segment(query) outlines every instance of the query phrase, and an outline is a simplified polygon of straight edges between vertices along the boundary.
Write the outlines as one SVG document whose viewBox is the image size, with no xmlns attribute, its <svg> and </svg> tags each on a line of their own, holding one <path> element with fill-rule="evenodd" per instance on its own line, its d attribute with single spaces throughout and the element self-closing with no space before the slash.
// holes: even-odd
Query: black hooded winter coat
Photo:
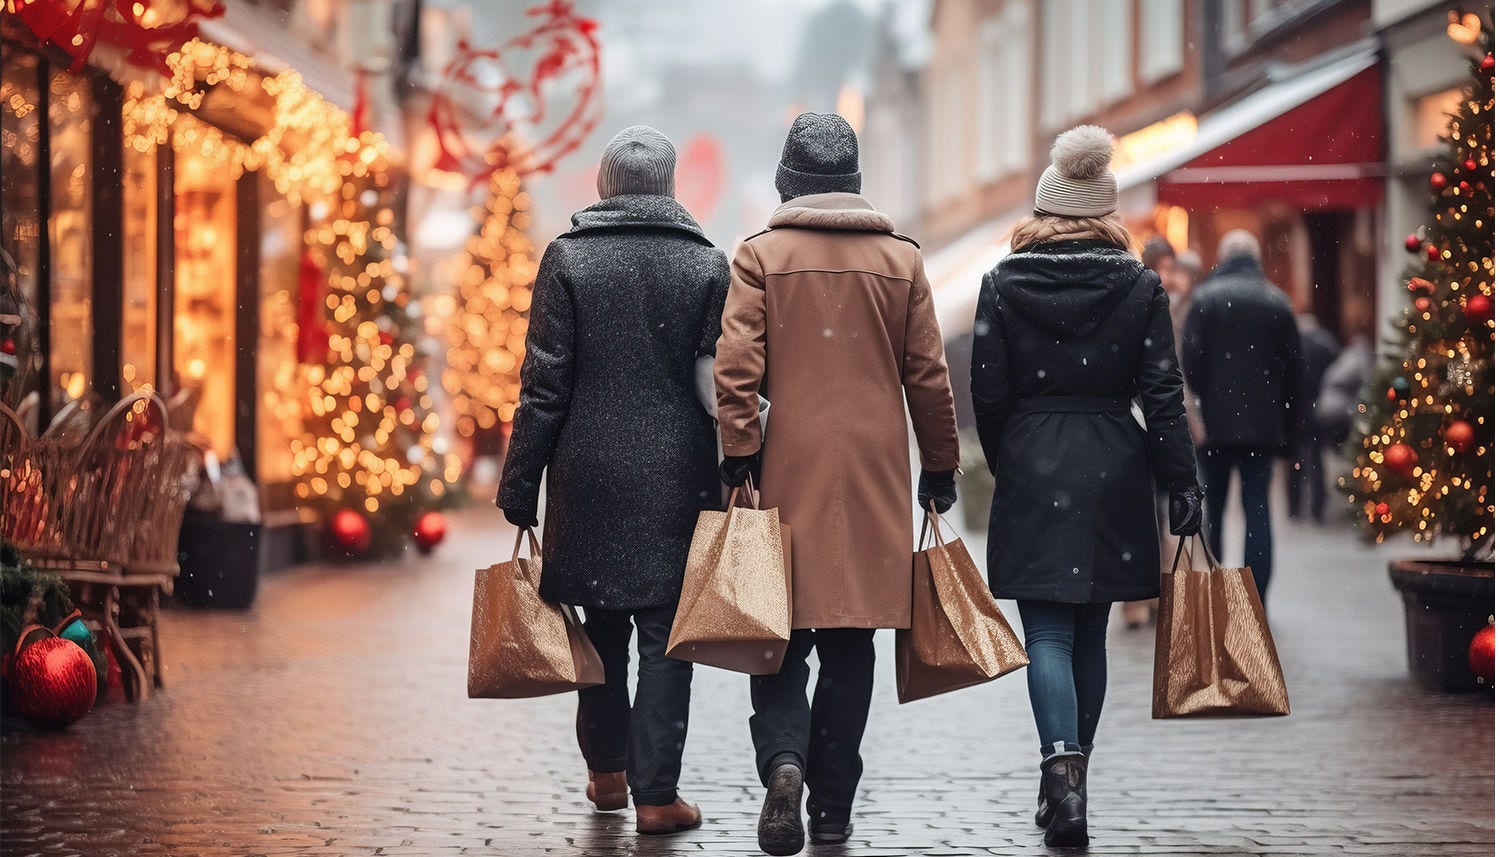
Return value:
<svg viewBox="0 0 1500 857">
<path fill-rule="evenodd" d="M 1010 255 L 983 279 L 975 322 L 971 384 L 980 439 L 996 484 L 989 527 L 988 558 L 990 586 L 996 597 L 1069 603 L 1092 603 L 1146 599 L 1158 595 L 1161 560 L 1153 490 L 1195 485 L 1197 474 L 1185 414 L 1168 301 L 1157 275 L 1125 251 L 1100 240 L 1068 240 L 1040 244 Z M 1146 428 L 1131 414 L 1132 401 L 1139 400 Z"/>
<path fill-rule="evenodd" d="M 695 393 L 695 359 L 714 352 L 729 283 L 729 264 L 681 205 L 666 196 L 620 194 L 574 214 L 572 230 L 550 243 L 539 265 L 521 374 L 521 393 L 496 504 L 505 509 L 535 509 L 544 469 L 547 487 L 541 594 L 551 600 L 592 608 L 631 610 L 676 604 L 698 511 L 721 506 L 714 425 Z"/>
</svg>

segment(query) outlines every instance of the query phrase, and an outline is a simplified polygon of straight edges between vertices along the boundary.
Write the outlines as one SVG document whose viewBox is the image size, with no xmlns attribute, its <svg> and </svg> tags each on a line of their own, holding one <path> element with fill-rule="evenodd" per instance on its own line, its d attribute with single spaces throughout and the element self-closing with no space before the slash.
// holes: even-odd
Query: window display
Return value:
<svg viewBox="0 0 1500 857">
<path fill-rule="evenodd" d="M 93 373 L 92 275 L 93 261 L 92 115 L 95 107 L 87 79 L 56 68 L 50 74 L 48 101 L 48 137 L 50 153 L 50 216 L 48 224 L 50 239 L 51 306 L 48 324 L 50 339 L 50 372 L 54 406 L 83 397 L 88 390 Z"/>
<path fill-rule="evenodd" d="M 148 384 L 157 386 L 156 368 L 157 330 L 157 191 L 158 171 L 156 146 L 143 144 L 139 146 L 126 146 L 124 151 L 123 204 L 124 209 L 123 298 L 121 312 L 121 390 L 134 390 Z"/>
</svg>

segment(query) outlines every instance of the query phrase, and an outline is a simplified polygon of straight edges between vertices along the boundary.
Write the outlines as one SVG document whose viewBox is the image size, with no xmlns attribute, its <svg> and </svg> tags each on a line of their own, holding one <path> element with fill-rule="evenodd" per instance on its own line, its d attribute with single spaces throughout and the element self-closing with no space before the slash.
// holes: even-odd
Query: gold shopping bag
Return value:
<svg viewBox="0 0 1500 857">
<path fill-rule="evenodd" d="M 679 605 L 669 637 L 667 654 L 675 658 L 752 675 L 767 675 L 779 672 L 791 634 L 791 532 L 780 520 L 778 509 L 759 509 L 752 484 L 732 491 L 727 512 L 700 511 L 690 548 Z M 742 495 L 749 501 L 748 507 L 737 505 Z"/>
<path fill-rule="evenodd" d="M 1282 670 L 1251 571 L 1247 568 L 1227 569 L 1220 567 L 1200 535 L 1180 538 L 1171 573 L 1163 573 L 1156 641 L 1152 717 L 1289 715 L 1289 700 Z M 1194 569 L 1195 543 L 1202 546 L 1207 570 Z"/>
<path fill-rule="evenodd" d="M 944 544 L 939 531 L 940 517 L 929 509 L 914 557 L 912 620 L 910 629 L 896 631 L 897 700 L 904 703 L 987 682 L 1029 664 L 1024 647 L 999 609 L 982 576 L 959 538 Z M 933 535 L 933 547 L 925 547 L 929 526 Z"/>
<path fill-rule="evenodd" d="M 589 641 L 572 606 L 545 601 L 538 592 L 541 568 L 540 547 L 530 527 L 518 532 L 512 560 L 476 571 L 468 671 L 468 697 L 473 698 L 526 698 L 566 692 L 604 683 L 602 660 Z M 523 535 L 529 540 L 531 558 L 520 558 Z"/>
</svg>

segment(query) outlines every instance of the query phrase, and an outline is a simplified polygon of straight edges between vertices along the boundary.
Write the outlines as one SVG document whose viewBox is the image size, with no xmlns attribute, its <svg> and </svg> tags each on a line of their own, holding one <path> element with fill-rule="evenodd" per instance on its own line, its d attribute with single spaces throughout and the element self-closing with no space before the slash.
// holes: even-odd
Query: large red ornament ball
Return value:
<svg viewBox="0 0 1500 857">
<path fill-rule="evenodd" d="M 1414 449 L 1405 443 L 1396 443 L 1391 445 L 1384 451 L 1384 461 L 1393 471 L 1408 472 L 1417 462 L 1417 455 Z"/>
<path fill-rule="evenodd" d="M 0 352 L 9 355 L 14 355 L 17 351 L 17 346 L 15 340 L 8 338 L 0 342 Z"/>
<path fill-rule="evenodd" d="M 64 727 L 78 720 L 92 709 L 97 694 L 97 677 L 95 667 L 88 654 L 74 642 L 54 636 L 41 639 L 26 646 L 16 655 L 10 667 L 10 680 L 17 712 L 33 724 L 45 727 Z"/>
<path fill-rule="evenodd" d="M 1430 177 L 1430 183 L 1432 187 L 1437 190 L 1443 190 L 1447 185 L 1447 177 L 1443 174 L 1439 172 L 1433 172 Z"/>
<path fill-rule="evenodd" d="M 439 511 L 428 511 L 421 515 L 415 523 L 413 531 L 413 538 L 419 549 L 424 553 L 429 552 L 445 539 L 447 526 L 445 516 Z"/>
<path fill-rule="evenodd" d="M 1421 248 L 1421 240 L 1419 236 L 1414 233 L 1405 237 L 1405 247 L 1407 251 L 1415 253 Z"/>
<path fill-rule="evenodd" d="M 1469 666 L 1476 676 L 1488 681 L 1493 681 L 1495 676 L 1495 626 L 1491 624 L 1479 630 L 1472 639 L 1468 651 Z"/>
<path fill-rule="evenodd" d="M 1460 453 L 1466 452 L 1473 448 L 1476 438 L 1475 430 L 1472 424 L 1462 419 L 1456 419 L 1444 431 L 1444 442 Z"/>
<path fill-rule="evenodd" d="M 329 531 L 336 544 L 342 549 L 351 553 L 361 553 L 370 547 L 371 533 L 369 521 L 362 514 L 350 509 L 343 509 L 334 513 L 329 522 Z"/>
<path fill-rule="evenodd" d="M 1441 256 L 1441 252 L 1437 246 L 1429 244 L 1426 248 L 1427 257 L 1429 261 L 1436 262 L 1440 260 Z"/>
<path fill-rule="evenodd" d="M 1493 317 L 1493 302 L 1487 295 L 1478 294 L 1469 298 L 1464 305 L 1464 314 L 1472 324 L 1482 324 Z"/>
</svg>

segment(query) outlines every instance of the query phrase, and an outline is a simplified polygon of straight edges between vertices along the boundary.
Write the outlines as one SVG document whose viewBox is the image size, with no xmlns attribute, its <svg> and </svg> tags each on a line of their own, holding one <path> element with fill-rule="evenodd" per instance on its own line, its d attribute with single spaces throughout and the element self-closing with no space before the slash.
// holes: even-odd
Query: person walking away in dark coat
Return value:
<svg viewBox="0 0 1500 857">
<path fill-rule="evenodd" d="M 1337 449 L 1349 438 L 1363 393 L 1373 371 L 1377 357 L 1367 335 L 1356 334 L 1325 373 L 1319 394 L 1315 417 L 1324 443 Z"/>
<path fill-rule="evenodd" d="M 1205 428 L 1202 460 L 1207 492 L 1207 535 L 1211 549 L 1221 556 L 1224 512 L 1231 476 L 1238 471 L 1246 520 L 1245 557 L 1264 602 L 1272 570 L 1272 528 L 1268 498 L 1273 458 L 1287 452 L 1297 414 L 1303 368 L 1301 341 L 1289 298 L 1262 273 L 1259 240 L 1246 230 L 1232 230 L 1224 235 L 1218 249 L 1219 264 L 1195 293 L 1193 307 L 1184 328 L 1183 367 L 1188 384 L 1197 393 Z"/>
<path fill-rule="evenodd" d="M 1305 314 L 1297 316 L 1302 356 L 1301 389 L 1297 397 L 1298 409 L 1291 439 L 1292 457 L 1287 472 L 1287 492 L 1289 516 L 1295 519 L 1303 514 L 1305 496 L 1307 510 L 1319 525 L 1324 522 L 1328 491 L 1324 469 L 1324 449 L 1328 440 L 1322 433 L 1316 412 L 1319 394 L 1325 374 L 1339 354 L 1340 346 L 1336 336 L 1320 326 L 1315 316 Z"/>
<path fill-rule="evenodd" d="M 1086 776 L 1104 699 L 1106 679 L 1105 633 L 1112 602 L 1145 600 L 1159 595 L 1160 563 L 1154 496 L 1157 488 L 1170 492 L 1171 533 L 1183 536 L 1198 532 L 1201 498 L 1186 421 L 1166 293 L 1157 274 L 1131 255 L 1132 238 L 1117 214 L 1117 180 L 1109 170 L 1113 141 L 1105 129 L 1085 125 L 1060 135 L 1036 189 L 1035 215 L 1020 222 L 1011 236 L 1012 253 L 983 278 L 974 327 L 972 390 L 981 443 L 996 481 L 988 537 L 988 573 L 993 595 L 1018 600 L 1030 663 L 1027 682 L 1043 758 L 1036 819 L 1049 846 L 1087 845 Z M 1140 400 L 1144 426 L 1131 413 L 1133 399 Z"/>
<path fill-rule="evenodd" d="M 1144 266 L 1157 274 L 1173 306 L 1178 302 L 1175 296 L 1178 282 L 1181 278 L 1176 251 L 1164 237 L 1158 235 L 1147 240 L 1141 251 L 1141 261 Z M 1157 599 L 1121 603 L 1120 611 L 1128 629 L 1134 630 L 1154 624 L 1158 603 Z M 1165 526 L 1168 513 L 1169 493 L 1159 489 L 1156 494 L 1158 527 L 1165 542 L 1170 539 Z M 1174 334 L 1176 327 L 1176 316 L 1174 315 Z"/>
<path fill-rule="evenodd" d="M 598 174 L 600 202 L 573 215 L 573 229 L 551 242 L 538 267 L 513 432 L 496 504 L 517 527 L 535 524 L 541 476 L 546 472 L 547 504 L 540 594 L 550 600 L 583 607 L 586 631 L 605 665 L 605 684 L 580 691 L 576 733 L 589 770 L 588 798 L 601 810 L 625 808 L 627 782 L 640 833 L 669 833 L 698 826 L 702 815 L 676 792 L 687 726 L 692 666 L 665 655 L 697 514 L 720 505 L 714 427 L 695 395 L 694 368 L 698 356 L 714 352 L 729 276 L 727 260 L 674 197 L 675 150 L 668 139 L 650 127 L 635 126 L 618 133 L 607 145 Z M 632 620 L 640 658 L 633 706 L 627 688 Z"/>
<path fill-rule="evenodd" d="M 858 144 L 853 128 L 838 115 L 807 113 L 793 120 L 775 182 L 784 203 L 772 214 L 768 229 L 744 241 L 736 254 L 715 366 L 726 484 L 741 485 L 758 465 L 763 507 L 776 507 L 792 533 L 792 637 L 779 674 L 751 678 L 751 731 L 758 770 L 767 790 L 758 828 L 759 846 L 772 855 L 796 854 L 804 845 L 799 805 L 804 782 L 813 844 L 837 844 L 849 839 L 854 796 L 863 769 L 860 748 L 873 691 L 874 629 L 910 627 L 913 583 L 911 469 L 907 413 L 915 430 L 922 470 L 917 492 L 920 506 L 945 511 L 955 502 L 958 443 L 954 406 L 941 335 L 918 247 L 860 195 Z M 807 660 L 815 648 L 820 662 L 816 690 L 809 706 Z M 772 406 L 762 434 L 757 395 L 763 389 Z"/>
</svg>

